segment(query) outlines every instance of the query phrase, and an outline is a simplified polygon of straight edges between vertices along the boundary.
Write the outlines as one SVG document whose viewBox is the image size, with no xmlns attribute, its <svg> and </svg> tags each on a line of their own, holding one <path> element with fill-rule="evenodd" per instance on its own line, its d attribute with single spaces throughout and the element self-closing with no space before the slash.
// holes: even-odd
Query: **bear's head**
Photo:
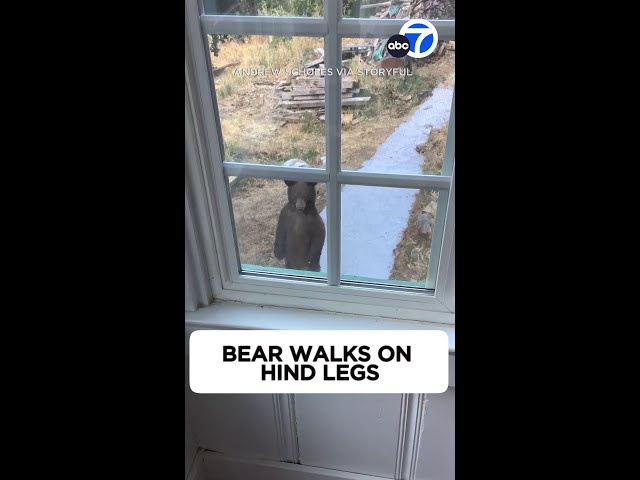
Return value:
<svg viewBox="0 0 640 480">
<path fill-rule="evenodd" d="M 304 211 L 306 207 L 315 206 L 316 195 L 315 182 L 300 182 L 285 180 L 285 182 L 288 187 L 288 197 L 289 203 L 299 210 Z"/>
</svg>

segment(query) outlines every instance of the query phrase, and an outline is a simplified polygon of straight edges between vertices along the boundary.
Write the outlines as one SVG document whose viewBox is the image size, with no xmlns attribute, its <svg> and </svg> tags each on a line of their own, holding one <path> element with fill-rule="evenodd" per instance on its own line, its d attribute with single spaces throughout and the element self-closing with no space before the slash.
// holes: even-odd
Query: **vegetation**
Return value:
<svg viewBox="0 0 640 480">
<path fill-rule="evenodd" d="M 229 161 L 279 165 L 292 158 L 301 159 L 313 167 L 322 168 L 321 156 L 326 154 L 325 122 L 313 113 L 284 112 L 278 108 L 281 92 L 277 87 L 292 78 L 284 70 L 298 68 L 318 56 L 316 49 L 324 47 L 323 39 L 311 37 L 230 36 L 225 39 L 217 56 L 211 53 L 212 63 L 218 67 L 239 62 L 214 78 L 224 144 L 225 158 Z M 341 133 L 342 169 L 358 170 L 364 162 L 373 156 L 381 143 L 401 124 L 414 113 L 416 106 L 429 96 L 435 86 L 453 74 L 453 52 L 446 58 L 442 57 L 422 67 L 414 69 L 412 76 L 404 77 L 353 75 L 359 81 L 360 95 L 369 95 L 373 98 L 362 107 L 343 108 L 343 123 Z M 239 178 L 231 189 L 235 230 L 242 263 L 266 266 L 285 267 L 273 254 L 273 243 L 277 219 L 281 208 L 288 201 L 284 181 L 255 178 Z M 414 214 L 412 210 L 410 223 L 396 251 L 393 278 L 418 281 L 425 275 L 430 251 L 430 239 L 419 233 L 413 222 Z M 416 197 L 415 209 L 429 204 L 434 210 L 437 194 L 422 190 Z M 281 70 L 263 75 L 237 74 L 237 70 L 258 68 Z M 320 212 L 324 206 L 326 185 L 318 183 L 316 204 Z M 376 66 L 356 59 L 344 67 L 371 69 Z M 362 43 L 363 39 L 345 37 L 344 44 Z M 436 157 L 434 162 L 425 160 L 425 164 L 439 170 Z M 282 119 L 290 113 L 294 119 Z"/>
<path fill-rule="evenodd" d="M 415 69 L 411 75 L 403 76 L 362 75 L 357 77 L 360 88 L 366 91 L 372 98 L 367 104 L 357 109 L 366 117 L 376 117 L 383 113 L 390 116 L 397 117 L 404 115 L 408 110 L 420 104 L 423 100 L 431 95 L 433 90 L 440 79 L 429 70 Z M 350 62 L 349 66 L 354 72 L 374 68 L 357 57 Z"/>
<path fill-rule="evenodd" d="M 424 283 L 426 279 L 431 252 L 432 230 L 425 234 L 420 231 L 418 218 L 423 212 L 428 218 L 429 225 L 434 226 L 438 193 L 427 189 L 420 189 L 416 197 L 409 215 L 409 222 L 403 233 L 401 240 L 394 251 L 394 264 L 392 269 L 391 278 L 399 280 L 407 280 Z M 431 130 L 425 144 L 420 146 L 419 151 L 423 157 L 422 171 L 426 174 L 440 174 L 441 172 L 448 129 L 447 123 L 443 127 Z"/>
<path fill-rule="evenodd" d="M 323 16 L 323 0 L 204 0 L 205 12 L 211 14 L 226 14 L 243 15 L 319 17 Z M 211 35 L 209 42 L 210 49 L 217 57 L 220 51 L 220 45 L 231 40 L 231 35 Z M 359 9 L 361 0 L 342 0 L 343 6 L 343 15 L 349 17 L 355 16 Z"/>
</svg>

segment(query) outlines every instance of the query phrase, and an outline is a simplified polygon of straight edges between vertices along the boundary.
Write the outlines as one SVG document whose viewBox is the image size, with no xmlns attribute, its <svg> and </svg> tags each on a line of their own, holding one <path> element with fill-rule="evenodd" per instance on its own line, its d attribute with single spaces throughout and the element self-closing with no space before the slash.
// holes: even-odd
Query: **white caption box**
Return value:
<svg viewBox="0 0 640 480">
<path fill-rule="evenodd" d="M 448 339 L 445 331 L 433 330 L 198 330 L 190 335 L 190 387 L 194 393 L 442 393 L 448 389 Z M 296 360 L 290 347 L 310 354 L 306 362 L 302 355 Z"/>
</svg>

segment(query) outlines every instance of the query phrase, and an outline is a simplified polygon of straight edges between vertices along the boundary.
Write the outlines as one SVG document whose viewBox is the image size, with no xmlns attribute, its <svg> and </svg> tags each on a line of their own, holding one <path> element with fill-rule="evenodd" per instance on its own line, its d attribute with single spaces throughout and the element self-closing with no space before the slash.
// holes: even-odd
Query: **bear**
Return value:
<svg viewBox="0 0 640 480">
<path fill-rule="evenodd" d="M 316 195 L 315 182 L 300 182 L 285 180 L 287 186 L 288 202 L 281 210 L 277 224 L 274 245 L 274 256 L 279 260 L 285 259 L 285 265 L 286 269 L 302 270 L 320 272 L 320 258 L 325 240 L 325 225 L 315 206 Z M 305 162 L 296 159 L 287 161 L 283 166 L 296 166 L 303 167 L 308 166 Z"/>
</svg>

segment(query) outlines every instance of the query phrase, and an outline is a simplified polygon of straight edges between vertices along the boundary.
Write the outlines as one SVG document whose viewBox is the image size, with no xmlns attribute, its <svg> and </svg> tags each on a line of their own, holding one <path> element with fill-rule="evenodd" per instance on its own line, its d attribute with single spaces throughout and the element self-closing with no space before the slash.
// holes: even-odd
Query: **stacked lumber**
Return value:
<svg viewBox="0 0 640 480">
<path fill-rule="evenodd" d="M 325 104 L 325 76 L 299 76 L 287 84 L 280 85 L 276 88 L 281 91 L 281 100 L 279 104 L 282 108 L 289 110 L 311 110 L 318 114 L 323 113 Z M 364 104 L 370 100 L 371 96 L 358 96 L 361 92 L 357 80 L 351 77 L 341 77 L 341 88 L 342 106 L 352 106 Z M 314 111 L 317 109 L 321 111 Z"/>
<path fill-rule="evenodd" d="M 350 59 L 356 56 L 359 56 L 363 58 L 369 56 L 373 49 L 372 43 L 359 43 L 355 44 L 346 44 L 342 45 L 341 58 L 342 56 L 342 65 L 346 64 Z M 325 67 L 324 52 L 323 48 L 315 48 L 315 52 L 319 54 L 319 58 L 310 61 L 304 64 L 304 68 L 308 69 L 312 68 L 317 69 L 322 69 Z"/>
<path fill-rule="evenodd" d="M 363 4 L 361 8 L 361 17 L 404 19 L 424 19 L 428 20 L 441 19 L 455 20 L 455 0 L 391 0 L 387 2 L 377 3 L 370 3 L 375 0 L 363 0 Z M 383 61 L 394 62 L 389 57 L 386 51 L 386 39 L 376 39 L 374 43 L 374 58 L 380 60 L 381 55 L 388 57 Z M 455 50 L 455 41 L 447 43 L 441 41 L 432 57 L 437 57 L 441 56 L 448 50 Z M 426 58 L 412 62 L 418 65 L 431 62 L 433 58 Z M 375 10 L 368 8 L 375 6 Z"/>
<path fill-rule="evenodd" d="M 299 76 L 288 82 L 281 82 L 275 89 L 280 92 L 280 100 L 279 107 L 285 110 L 304 111 L 308 111 L 317 115 L 324 113 L 325 99 L 324 50 L 318 47 L 315 51 L 320 57 L 304 64 L 305 69 L 314 69 L 318 71 L 318 75 L 309 75 Z M 357 81 L 350 77 L 341 77 L 341 88 L 342 106 L 352 106 L 364 104 L 369 101 L 372 97 L 362 95 Z M 367 43 L 346 44 L 342 45 L 342 65 L 346 64 L 355 56 L 365 57 L 371 54 L 374 45 Z M 287 121 L 295 121 L 295 117 L 286 114 L 283 118 Z M 334 76 L 339 73 L 333 72 Z"/>
<path fill-rule="evenodd" d="M 376 0 L 369 0 L 367 5 L 367 0 L 364 0 L 361 9 L 361 17 L 365 17 L 374 16 L 378 18 L 418 18 L 430 20 L 433 19 L 455 19 L 455 0 L 393 0 L 385 2 L 380 2 Z"/>
<path fill-rule="evenodd" d="M 371 43 L 359 43 L 355 44 L 342 44 L 342 59 L 349 58 L 357 55 L 363 57 L 367 56 L 371 51 L 373 47 Z"/>
</svg>

